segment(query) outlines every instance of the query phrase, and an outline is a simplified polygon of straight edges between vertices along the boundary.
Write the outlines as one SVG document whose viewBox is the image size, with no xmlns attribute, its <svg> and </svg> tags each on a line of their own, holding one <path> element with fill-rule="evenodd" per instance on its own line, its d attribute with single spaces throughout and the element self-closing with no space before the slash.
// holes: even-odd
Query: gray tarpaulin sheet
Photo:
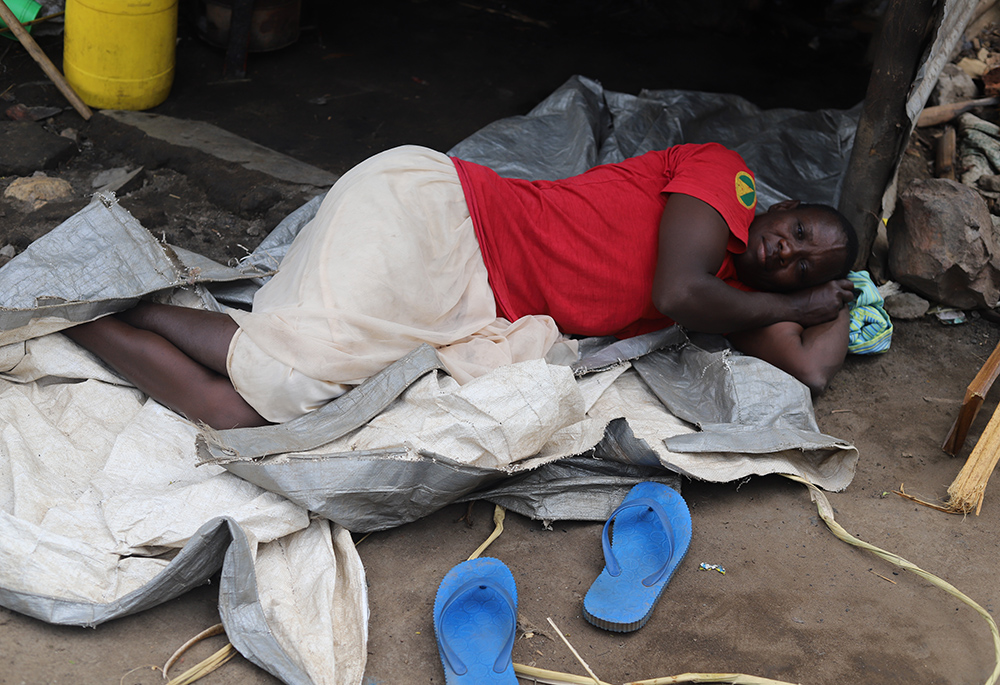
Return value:
<svg viewBox="0 0 1000 685">
<path fill-rule="evenodd" d="M 794 472 L 834 491 L 849 485 L 857 458 L 854 447 L 818 432 L 805 386 L 763 362 L 735 354 L 717 337 L 690 339 L 678 327 L 624 341 L 584 340 L 581 357 L 572 367 L 536 361 L 510 365 L 460 387 L 441 370 L 432 349 L 422 348 L 319 411 L 284 425 L 233 431 L 203 431 L 147 398 L 55 330 L 120 309 L 144 297 L 209 308 L 250 302 L 254 290 L 279 264 L 287 244 L 317 209 L 315 200 L 291 215 L 236 269 L 160 243 L 110 197 L 100 197 L 0 270 L 0 604 L 49 622 L 91 626 L 160 603 L 204 581 L 221 568 L 220 609 L 230 639 L 243 654 L 287 683 L 359 683 L 365 664 L 367 612 L 364 573 L 348 533 L 398 526 L 460 499 L 486 498 L 535 518 L 602 520 L 634 482 L 652 478 L 676 483 L 677 472 L 720 482 L 762 473 Z M 834 203 L 853 131 L 854 112 L 761 111 L 737 97 L 657 90 L 632 96 L 604 91 L 596 82 L 574 77 L 528 115 L 494 123 L 450 151 L 509 175 L 555 178 L 673 143 L 718 140 L 740 151 L 756 172 L 763 205 L 788 196 Z"/>
</svg>

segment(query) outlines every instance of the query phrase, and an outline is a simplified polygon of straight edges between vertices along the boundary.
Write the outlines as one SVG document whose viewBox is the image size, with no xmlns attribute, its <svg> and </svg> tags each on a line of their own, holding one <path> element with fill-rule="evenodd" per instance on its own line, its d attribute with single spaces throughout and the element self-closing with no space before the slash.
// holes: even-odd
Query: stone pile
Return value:
<svg viewBox="0 0 1000 685">
<path fill-rule="evenodd" d="M 899 283 L 907 290 L 886 298 L 887 311 L 901 319 L 923 314 L 931 304 L 965 310 L 994 310 L 1000 303 L 1000 126 L 993 122 L 1000 119 L 997 105 L 976 108 L 934 129 L 937 145 L 937 178 L 919 179 L 900 189 L 897 206 L 886 228 L 888 274 L 878 274 Z M 930 103 L 931 107 L 967 103 L 986 96 L 997 96 L 1000 79 L 1000 28 L 989 25 L 952 64 L 944 66 Z"/>
</svg>

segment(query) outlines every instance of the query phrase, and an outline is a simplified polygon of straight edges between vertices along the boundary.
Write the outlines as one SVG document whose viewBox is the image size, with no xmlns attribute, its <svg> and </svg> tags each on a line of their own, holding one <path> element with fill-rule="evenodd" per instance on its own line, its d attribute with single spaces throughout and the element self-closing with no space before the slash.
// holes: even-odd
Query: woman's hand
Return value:
<svg viewBox="0 0 1000 685">
<path fill-rule="evenodd" d="M 793 292 L 788 295 L 792 300 L 794 310 L 799 313 L 792 320 L 807 328 L 835 319 L 845 306 L 854 300 L 853 283 L 848 279 L 837 279 L 814 287 Z"/>
</svg>

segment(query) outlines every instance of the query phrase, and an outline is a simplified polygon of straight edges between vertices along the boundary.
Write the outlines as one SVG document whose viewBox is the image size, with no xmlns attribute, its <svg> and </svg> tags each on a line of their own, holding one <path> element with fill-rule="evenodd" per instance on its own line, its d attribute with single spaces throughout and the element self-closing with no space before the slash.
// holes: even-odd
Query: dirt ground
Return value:
<svg viewBox="0 0 1000 685">
<path fill-rule="evenodd" d="M 821 17 L 806 3 L 700 2 L 665 8 L 652 2 L 459 2 L 374 0 L 349 6 L 306 1 L 301 39 L 285 50 L 251 55 L 243 81 L 222 76 L 223 52 L 197 39 L 188 20 L 181 23 L 176 81 L 169 99 L 154 112 L 213 124 L 336 174 L 373 153 L 401 143 L 418 143 L 445 150 L 494 119 L 524 113 L 575 73 L 598 79 L 611 91 L 677 88 L 739 93 L 762 107 L 847 108 L 864 98 L 869 23 L 858 9 L 851 17 Z M 489 552 L 509 565 L 518 583 L 522 629 L 514 650 L 514 661 L 583 675 L 584 671 L 545 621 L 550 616 L 602 680 L 613 683 L 690 672 L 741 672 L 790 682 L 972 684 L 986 681 L 995 664 L 990 632 L 978 614 L 925 581 L 838 540 L 824 526 L 803 487 L 776 476 L 725 484 L 683 483 L 694 521 L 693 545 L 646 627 L 625 637 L 594 629 L 581 617 L 582 596 L 602 567 L 598 523 L 555 523 L 551 529 L 513 514 Z M 950 516 L 909 502 L 891 492 L 900 487 L 929 499 L 941 499 L 997 405 L 990 395 L 958 459 L 939 449 L 968 384 L 1000 339 L 998 327 L 973 313 L 965 324 L 946 326 L 931 318 L 897 322 L 890 353 L 872 358 L 852 357 L 815 407 L 821 430 L 856 444 L 862 457 L 850 488 L 828 496 L 847 531 L 942 576 L 995 615 L 1000 606 L 995 571 L 1000 551 L 1000 484 L 993 483 L 980 516 Z M 21 248 L 86 204 L 93 176 L 104 168 L 145 166 L 144 187 L 123 194 L 120 202 L 156 235 L 223 261 L 240 256 L 304 199 L 302 190 L 137 136 L 100 115 L 87 124 L 70 109 L 40 124 L 56 132 L 74 128 L 79 135 L 79 153 L 48 174 L 71 181 L 77 196 L 33 211 L 0 199 L 0 245 Z M 358 545 L 370 586 L 371 625 L 366 683 L 443 683 L 431 618 L 434 594 L 445 571 L 468 556 L 491 531 L 492 505 L 476 503 L 472 528 L 459 521 L 466 506 L 455 505 L 413 524 L 370 536 Z M 90 629 L 52 626 L 0 608 L 0 684 L 162 682 L 154 668 L 190 636 L 219 621 L 214 584 L 149 611 Z M 66 104 L 21 48 L 0 38 L 0 106 Z M 224 685 L 278 682 L 240 656 L 202 682 Z M 61 59 L 61 36 L 41 36 L 38 41 L 57 65 Z M 197 648 L 175 672 L 225 644 L 220 636 Z M 700 562 L 721 564 L 727 574 L 697 570 Z M 195 7 L 181 2 L 186 18 Z"/>
</svg>

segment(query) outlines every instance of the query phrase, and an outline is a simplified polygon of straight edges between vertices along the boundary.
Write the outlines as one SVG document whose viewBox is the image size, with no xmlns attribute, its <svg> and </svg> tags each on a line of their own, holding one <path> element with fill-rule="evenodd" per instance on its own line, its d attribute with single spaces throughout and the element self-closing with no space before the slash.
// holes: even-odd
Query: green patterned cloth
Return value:
<svg viewBox="0 0 1000 685">
<path fill-rule="evenodd" d="M 887 352 L 890 346 L 893 327 L 889 316 L 884 309 L 884 301 L 882 297 L 867 271 L 849 272 L 848 276 L 859 293 L 851 306 L 848 352 L 856 354 L 873 354 Z"/>
</svg>

